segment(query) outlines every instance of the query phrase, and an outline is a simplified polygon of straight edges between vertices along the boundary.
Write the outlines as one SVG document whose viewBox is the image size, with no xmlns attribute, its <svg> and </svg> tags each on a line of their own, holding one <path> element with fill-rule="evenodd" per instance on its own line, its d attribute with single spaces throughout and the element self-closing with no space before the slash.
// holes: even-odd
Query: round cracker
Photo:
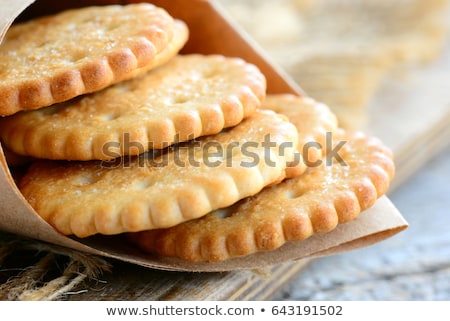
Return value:
<svg viewBox="0 0 450 321">
<path fill-rule="evenodd" d="M 255 113 L 236 126 L 219 134 L 171 147 L 158 156 L 146 154 L 136 157 L 118 159 L 120 163 L 94 161 L 86 162 L 40 161 L 32 165 L 20 183 L 20 189 L 25 198 L 41 217 L 62 233 L 85 237 L 96 233 L 112 234 L 168 227 L 202 216 L 213 210 L 230 205 L 243 198 L 253 195 L 266 186 L 285 177 L 286 164 L 294 159 L 297 141 L 297 130 L 285 116 L 269 111 L 256 111 Z"/>
<path fill-rule="evenodd" d="M 141 73 L 154 66 L 155 55 L 166 47 L 173 35 L 174 20 L 166 11 L 148 3 L 139 4 L 96 6 L 67 10 L 57 14 L 39 18 L 11 26 L 0 47 L 0 76 L 2 80 L 0 87 L 0 116 L 10 115 L 19 111 L 39 108 L 70 99 L 79 95 L 96 91 L 118 82 L 136 76 L 138 69 Z"/>
<path fill-rule="evenodd" d="M 36 110 L 19 113 L 0 120 L 0 135 L 2 143 L 17 154 L 55 160 L 108 160 L 124 155 L 137 155 L 151 149 L 161 149 L 174 143 L 220 132 L 225 127 L 235 126 L 259 107 L 265 96 L 266 80 L 257 67 L 239 58 L 231 58 L 218 55 L 206 55 L 193 54 L 176 56 L 164 65 L 141 76 L 115 85 L 96 93 L 67 102 Z"/>
<path fill-rule="evenodd" d="M 336 161 L 328 165 L 325 160 L 319 167 L 311 167 L 301 176 L 286 180 L 230 207 L 215 211 L 199 219 L 186 222 L 171 228 L 129 234 L 129 239 L 145 252 L 170 257 L 177 257 L 187 261 L 219 261 L 252 254 L 261 251 L 273 250 L 290 241 L 301 241 L 317 233 L 328 233 L 339 224 L 353 220 L 363 211 L 373 205 L 378 197 L 385 193 L 394 174 L 394 167 L 391 151 L 376 138 L 367 137 L 360 133 L 343 135 L 340 139 L 347 141 L 339 152 L 345 164 Z"/>
</svg>

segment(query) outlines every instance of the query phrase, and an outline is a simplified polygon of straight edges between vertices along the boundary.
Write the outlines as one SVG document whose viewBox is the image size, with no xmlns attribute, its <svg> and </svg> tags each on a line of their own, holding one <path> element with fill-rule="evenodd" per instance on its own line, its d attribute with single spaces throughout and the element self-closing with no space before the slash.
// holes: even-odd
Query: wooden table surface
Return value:
<svg viewBox="0 0 450 321">
<path fill-rule="evenodd" d="M 394 192 L 389 197 L 411 225 L 407 230 L 385 241 L 367 248 L 335 256 L 317 259 L 309 265 L 287 286 L 273 297 L 277 300 L 446 300 L 450 299 L 450 147 L 442 152 Z"/>
</svg>

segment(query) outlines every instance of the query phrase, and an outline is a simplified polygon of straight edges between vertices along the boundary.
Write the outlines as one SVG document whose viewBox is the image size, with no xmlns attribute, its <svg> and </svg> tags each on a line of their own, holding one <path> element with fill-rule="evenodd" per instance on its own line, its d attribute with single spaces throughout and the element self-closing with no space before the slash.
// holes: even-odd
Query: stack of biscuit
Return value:
<svg viewBox="0 0 450 321">
<path fill-rule="evenodd" d="M 173 18 L 164 10 L 148 3 L 73 9 L 11 26 L 0 48 L 0 136 L 2 147 L 9 151 L 8 163 L 13 171 L 16 161 L 27 168 L 17 183 L 21 193 L 38 214 L 58 232 L 71 237 L 84 238 L 96 235 L 126 235 L 127 241 L 151 256 L 173 257 L 190 262 L 220 261 L 278 249 L 285 243 L 304 240 L 314 234 L 330 232 L 339 224 L 351 221 L 387 192 L 394 173 L 394 164 L 390 150 L 376 138 L 340 130 L 336 118 L 327 106 L 311 98 L 287 94 L 267 94 L 265 77 L 256 66 L 239 58 L 219 55 L 179 54 L 190 34 L 186 24 Z"/>
</svg>

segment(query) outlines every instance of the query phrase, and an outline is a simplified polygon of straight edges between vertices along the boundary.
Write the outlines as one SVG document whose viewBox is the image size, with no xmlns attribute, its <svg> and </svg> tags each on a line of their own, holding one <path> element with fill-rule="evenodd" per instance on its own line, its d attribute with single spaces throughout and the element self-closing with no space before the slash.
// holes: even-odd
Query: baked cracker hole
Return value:
<svg viewBox="0 0 450 321">
<path fill-rule="evenodd" d="M 86 175 L 82 175 L 79 177 L 78 178 L 75 183 L 76 186 L 86 186 L 95 183 L 95 181 L 96 181 L 92 175 L 84 174 Z"/>
<path fill-rule="evenodd" d="M 213 78 L 218 74 L 217 70 L 211 68 L 211 69 L 204 70 L 201 74 L 203 79 L 206 79 Z"/>
<path fill-rule="evenodd" d="M 106 31 L 109 32 L 116 30 L 122 27 L 122 25 L 117 23 L 114 23 L 110 25 L 105 28 Z"/>
<path fill-rule="evenodd" d="M 288 199 L 294 199 L 302 196 L 303 194 L 302 192 L 294 190 L 287 190 L 284 194 L 285 198 Z"/>
<path fill-rule="evenodd" d="M 138 181 L 134 182 L 133 187 L 136 190 L 144 190 L 152 186 L 153 184 L 151 182 L 142 180 L 140 181 Z"/>
<path fill-rule="evenodd" d="M 177 95 L 171 99 L 171 103 L 174 104 L 184 104 L 186 103 L 191 99 L 185 95 Z"/>
<path fill-rule="evenodd" d="M 107 114 L 105 114 L 101 116 L 101 119 L 104 121 L 111 121 L 116 119 L 120 117 L 121 116 L 111 113 Z"/>
</svg>

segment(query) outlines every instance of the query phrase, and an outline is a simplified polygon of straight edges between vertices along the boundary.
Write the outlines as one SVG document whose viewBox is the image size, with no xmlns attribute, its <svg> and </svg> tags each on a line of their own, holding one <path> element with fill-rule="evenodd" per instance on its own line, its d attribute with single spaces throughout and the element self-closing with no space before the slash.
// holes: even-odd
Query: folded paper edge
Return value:
<svg viewBox="0 0 450 321">
<path fill-rule="evenodd" d="M 406 221 L 388 198 L 384 195 L 376 202 L 374 206 L 361 213 L 359 217 L 353 221 L 338 225 L 336 229 L 325 234 L 316 234 L 305 240 L 296 242 L 290 242 L 273 251 L 262 252 L 218 262 L 200 262 L 196 263 L 186 262 L 175 258 L 153 257 L 140 251 L 127 243 L 120 237 L 105 237 L 101 236 L 78 240 L 81 242 L 100 251 L 104 251 L 102 255 L 106 255 L 132 263 L 155 269 L 174 271 L 199 272 L 223 272 L 235 270 L 254 269 L 262 268 L 288 262 L 337 254 L 368 246 L 393 236 L 409 226 Z"/>
</svg>

